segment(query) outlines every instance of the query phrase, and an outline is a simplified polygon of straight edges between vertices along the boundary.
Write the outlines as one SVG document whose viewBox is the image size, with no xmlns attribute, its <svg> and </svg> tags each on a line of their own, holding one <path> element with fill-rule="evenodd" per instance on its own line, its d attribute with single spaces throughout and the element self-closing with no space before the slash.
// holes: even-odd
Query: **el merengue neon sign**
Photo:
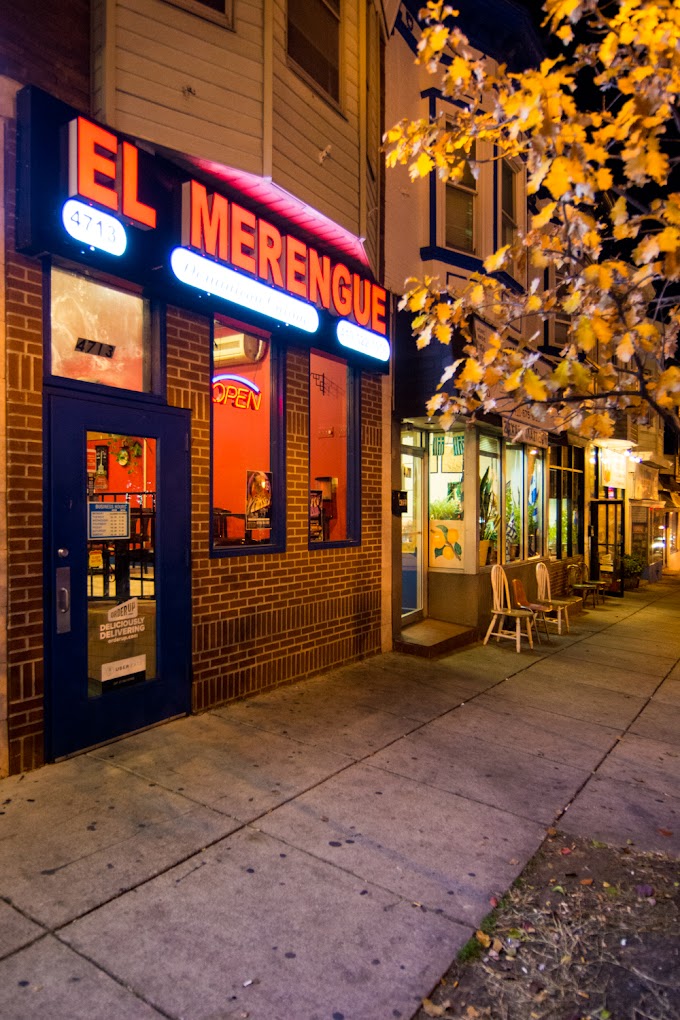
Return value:
<svg viewBox="0 0 680 1020">
<path fill-rule="evenodd" d="M 280 231 L 275 225 L 192 178 L 182 185 L 182 222 L 180 243 L 169 252 L 170 269 L 180 282 L 314 334 L 319 326 L 318 308 L 338 316 L 337 331 L 339 344 L 385 362 L 391 354 L 387 334 L 385 289 L 294 236 Z M 147 231 L 158 227 L 157 209 L 140 199 L 140 166 L 137 146 L 79 115 L 69 123 L 69 198 L 62 208 L 63 227 L 76 241 L 120 257 L 127 248 L 126 224 Z"/>
</svg>

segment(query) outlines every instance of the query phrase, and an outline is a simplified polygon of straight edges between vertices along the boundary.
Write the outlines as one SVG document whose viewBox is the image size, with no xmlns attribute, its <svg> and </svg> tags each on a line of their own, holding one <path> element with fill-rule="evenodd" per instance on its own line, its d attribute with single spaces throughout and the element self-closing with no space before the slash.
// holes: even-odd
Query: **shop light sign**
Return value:
<svg viewBox="0 0 680 1020">
<path fill-rule="evenodd" d="M 174 274 L 180 281 L 203 292 L 209 293 L 310 333 L 315 333 L 319 325 L 319 315 L 314 307 L 252 279 L 206 257 L 184 248 L 178 247 L 171 252 L 171 266 Z"/>
<path fill-rule="evenodd" d="M 341 320 L 337 325 L 336 330 L 338 339 L 341 345 L 372 358 L 387 362 L 390 356 L 390 345 L 386 338 L 345 320 Z"/>
<path fill-rule="evenodd" d="M 74 241 L 119 257 L 133 249 L 131 230 L 158 231 L 153 237 L 164 250 L 157 260 L 168 265 L 177 280 L 201 293 L 210 294 L 313 335 L 319 330 L 321 309 L 338 318 L 337 337 L 341 346 L 383 363 L 389 361 L 390 345 L 387 336 L 386 292 L 383 287 L 293 235 L 281 231 L 277 226 L 197 180 L 176 178 L 181 190 L 181 236 L 172 238 L 166 212 L 141 199 L 139 186 L 146 183 L 141 173 L 149 174 L 148 186 L 142 189 L 145 199 L 159 192 L 154 156 L 147 156 L 145 164 L 137 146 L 80 115 L 68 121 L 68 196 L 61 213 L 63 227 Z M 147 244 L 144 249 L 147 254 L 155 248 Z"/>
<path fill-rule="evenodd" d="M 62 222 L 68 234 L 75 240 L 86 245 L 91 249 L 97 248 L 115 256 L 123 256 L 127 247 L 127 236 L 124 225 L 114 217 L 74 199 L 68 199 L 62 208 Z"/>
<path fill-rule="evenodd" d="M 262 397 L 261 391 L 256 384 L 244 377 L 233 374 L 222 374 L 213 377 L 212 390 L 212 399 L 215 404 L 232 404 L 235 408 L 259 410 Z"/>
</svg>

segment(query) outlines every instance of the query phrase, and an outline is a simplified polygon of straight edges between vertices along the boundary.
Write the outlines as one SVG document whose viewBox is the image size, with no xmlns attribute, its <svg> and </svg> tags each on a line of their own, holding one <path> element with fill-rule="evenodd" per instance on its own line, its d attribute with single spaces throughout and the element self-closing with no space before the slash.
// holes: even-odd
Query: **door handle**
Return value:
<svg viewBox="0 0 680 1020">
<path fill-rule="evenodd" d="M 71 629 L 71 586 L 70 567 L 57 567 L 56 572 L 56 630 L 57 634 L 69 633 Z"/>
</svg>

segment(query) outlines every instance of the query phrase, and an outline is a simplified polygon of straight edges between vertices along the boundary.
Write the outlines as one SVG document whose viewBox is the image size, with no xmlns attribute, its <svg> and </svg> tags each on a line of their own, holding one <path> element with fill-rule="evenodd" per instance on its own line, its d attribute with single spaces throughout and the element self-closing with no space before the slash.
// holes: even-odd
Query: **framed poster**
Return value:
<svg viewBox="0 0 680 1020">
<path fill-rule="evenodd" d="M 271 528 L 272 484 L 272 473 L 265 471 L 249 471 L 247 473 L 246 496 L 246 518 L 245 527 L 246 531 L 251 531 Z"/>
</svg>

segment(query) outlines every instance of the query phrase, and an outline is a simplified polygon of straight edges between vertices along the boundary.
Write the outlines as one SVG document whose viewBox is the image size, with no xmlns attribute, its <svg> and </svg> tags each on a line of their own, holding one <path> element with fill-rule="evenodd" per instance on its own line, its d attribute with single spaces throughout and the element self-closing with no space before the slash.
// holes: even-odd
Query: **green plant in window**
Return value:
<svg viewBox="0 0 680 1020">
<path fill-rule="evenodd" d="M 429 515 L 431 520 L 453 520 L 456 516 L 456 504 L 454 500 L 450 499 L 441 499 L 437 500 L 432 500 L 429 505 Z"/>
<path fill-rule="evenodd" d="M 494 486 L 494 482 L 488 466 L 480 481 L 479 541 L 487 540 L 493 543 L 497 541 L 500 516 Z"/>
</svg>

